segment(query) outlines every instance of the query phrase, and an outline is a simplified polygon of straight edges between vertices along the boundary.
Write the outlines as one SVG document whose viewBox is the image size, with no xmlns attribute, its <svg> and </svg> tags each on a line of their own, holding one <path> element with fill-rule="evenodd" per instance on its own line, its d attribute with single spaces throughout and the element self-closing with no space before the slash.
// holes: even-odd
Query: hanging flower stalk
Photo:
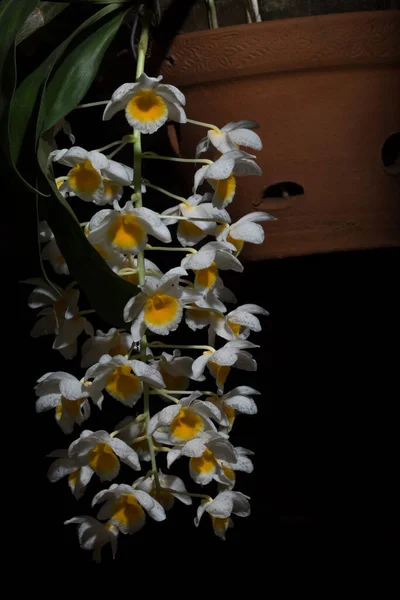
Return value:
<svg viewBox="0 0 400 600">
<path fill-rule="evenodd" d="M 133 143 L 133 169 L 96 150 L 88 151 L 76 146 L 51 152 L 49 161 L 69 168 L 56 182 L 62 193 L 102 207 L 84 226 L 87 238 L 117 275 L 138 285 L 140 291 L 127 302 L 124 311 L 125 329 L 94 330 L 85 315 L 92 310 L 78 310 L 79 293 L 74 282 L 64 289 L 39 279 L 28 280 L 36 286 L 29 297 L 29 306 L 40 311 L 32 335 L 55 335 L 53 347 L 69 359 L 76 356 L 81 333 L 89 336 L 81 347 L 81 373 L 51 372 L 41 376 L 35 388 L 37 412 L 54 410 L 56 422 L 65 434 L 73 433 L 89 419 L 91 410 L 100 410 L 105 403 L 120 402 L 126 409 L 126 419 L 105 430 L 84 429 L 68 448 L 53 451 L 48 475 L 51 482 L 65 478 L 74 497 L 81 498 L 89 481 L 112 482 L 93 497 L 94 516 L 76 516 L 65 522 L 77 525 L 81 548 L 93 551 L 94 558 L 99 561 L 102 547 L 109 543 L 115 556 L 118 534 L 132 534 L 143 527 L 147 516 L 160 522 L 177 499 L 185 505 L 200 500 L 194 522 L 196 527 L 205 511 L 209 514 L 215 534 L 223 539 L 235 516 L 244 517 L 250 514 L 249 498 L 235 489 L 237 471 L 252 472 L 251 450 L 233 445 L 231 438 L 235 420 L 243 414 L 255 415 L 258 391 L 246 385 L 226 389 L 231 368 L 255 372 L 257 365 L 250 351 L 259 347 L 247 338 L 262 328 L 258 317 L 269 313 L 254 303 L 227 309 L 225 303 L 236 303 L 235 295 L 225 287 L 221 276 L 225 270 L 244 271 L 239 256 L 245 242 L 261 244 L 265 238 L 260 222 L 274 218 L 258 211 L 232 223 L 226 208 L 234 199 L 237 177 L 262 174 L 253 155 L 241 149 L 260 150 L 262 146 L 254 121 L 240 121 L 219 127 L 186 118 L 184 96 L 177 88 L 143 73 L 148 37 L 148 20 L 145 16 L 138 51 L 136 82 L 121 85 L 106 104 L 103 116 L 105 122 L 122 110 L 134 132 L 100 150 Z M 199 142 L 196 159 L 183 159 L 142 152 L 141 137 L 155 132 L 169 120 L 208 128 L 207 135 Z M 198 164 L 191 195 L 182 198 L 142 178 L 142 162 L 158 160 L 170 160 Z M 69 272 L 50 229 L 42 222 L 40 238 L 48 244 L 43 258 L 48 258 L 58 274 Z M 146 186 L 161 192 L 173 204 L 160 214 L 142 204 Z M 161 340 L 185 324 L 199 335 L 199 344 L 168 344 Z M 164 274 L 150 258 L 166 250 L 179 260 Z M 173 463 L 177 460 L 188 461 L 189 486 L 173 473 Z M 119 480 L 121 462 L 138 474 L 133 483 Z M 177 245 L 172 246 L 171 226 L 177 225 Z M 200 157 L 205 151 L 214 151 L 214 160 Z M 210 191 L 199 193 L 199 187 L 208 182 Z M 165 245 L 150 245 L 154 238 Z M 134 191 L 129 200 L 125 198 L 131 187 Z M 215 388 L 206 382 L 211 375 Z M 201 486 L 200 491 L 192 491 L 194 484 Z"/>
</svg>

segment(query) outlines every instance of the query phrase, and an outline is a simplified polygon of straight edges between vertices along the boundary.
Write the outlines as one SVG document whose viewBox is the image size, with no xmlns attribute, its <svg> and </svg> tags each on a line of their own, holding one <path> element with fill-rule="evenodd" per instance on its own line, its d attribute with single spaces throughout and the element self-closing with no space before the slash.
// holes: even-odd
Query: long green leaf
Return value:
<svg viewBox="0 0 400 600">
<path fill-rule="evenodd" d="M 105 7 L 84 22 L 48 56 L 46 60 L 19 85 L 12 100 L 10 114 L 10 121 L 9 125 L 10 133 L 10 150 L 12 160 L 15 166 L 18 162 L 22 144 L 26 142 L 26 132 L 34 111 L 35 106 L 40 99 L 39 95 L 46 80 L 50 75 L 54 67 L 63 54 L 75 37 L 104 17 L 119 7 L 110 5 Z M 32 140 L 32 156 L 36 157 L 35 139 Z M 46 115 L 41 110 L 42 120 Z"/>
<path fill-rule="evenodd" d="M 0 7 L 1 39 L 0 50 L 0 118 L 1 118 L 9 103 L 15 88 L 15 40 L 19 30 L 27 18 L 34 9 L 36 4 L 36 0 L 2 0 Z M 5 73 L 6 63 L 10 63 L 8 69 Z"/>
<path fill-rule="evenodd" d="M 16 39 L 16 45 L 20 44 L 25 39 L 31 35 L 40 28 L 44 26 L 57 16 L 69 6 L 69 3 L 64 1 L 58 3 L 45 1 L 40 3 L 28 17 L 18 32 Z"/>
<path fill-rule="evenodd" d="M 38 148 L 38 160 L 47 187 L 46 191 L 50 191 L 51 197 L 40 197 L 40 209 L 54 234 L 60 250 L 68 265 L 71 275 L 81 286 L 91 306 L 102 319 L 116 327 L 127 327 L 123 319 L 123 309 L 128 300 L 138 292 L 138 288 L 132 284 L 116 275 L 107 265 L 103 259 L 87 240 L 73 212 L 67 202 L 59 192 L 55 183 L 54 178 L 47 167 L 47 158 L 51 148 L 49 141 L 40 138 Z"/>
<path fill-rule="evenodd" d="M 127 11 L 124 10 L 102 25 L 75 47 L 61 63 L 47 86 L 45 96 L 45 103 L 48 110 L 43 127 L 43 132 L 55 124 L 75 107 L 85 95 L 94 79 L 104 54 L 119 28 Z"/>
</svg>

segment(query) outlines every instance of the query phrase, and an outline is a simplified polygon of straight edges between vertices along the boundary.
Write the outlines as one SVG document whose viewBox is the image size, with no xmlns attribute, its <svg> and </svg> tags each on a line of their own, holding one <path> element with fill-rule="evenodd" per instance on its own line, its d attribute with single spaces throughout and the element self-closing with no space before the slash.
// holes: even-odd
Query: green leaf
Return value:
<svg viewBox="0 0 400 600">
<path fill-rule="evenodd" d="M 139 291 L 137 287 L 115 274 L 107 265 L 103 259 L 88 241 L 68 203 L 58 191 L 54 178 L 47 167 L 47 158 L 51 148 L 48 141 L 41 137 L 38 148 L 38 160 L 47 190 L 51 193 L 51 197 L 43 197 L 39 198 L 41 212 L 49 225 L 54 234 L 60 250 L 68 265 L 71 275 L 79 284 L 83 290 L 90 305 L 102 319 L 115 327 L 126 327 L 123 317 L 123 309 L 129 299 Z"/>
<path fill-rule="evenodd" d="M 95 77 L 104 54 L 119 28 L 127 11 L 124 10 L 102 25 L 75 47 L 61 63 L 47 86 L 45 94 L 45 104 L 48 109 L 42 130 L 45 131 L 54 125 L 63 117 L 76 107 L 87 92 Z"/>
<path fill-rule="evenodd" d="M 63 1 L 58 3 L 44 1 L 46 2 L 40 2 L 38 7 L 30 14 L 20 29 L 16 38 L 16 45 L 20 44 L 25 39 L 34 33 L 38 29 L 44 26 L 69 6 L 69 3 Z"/>
<path fill-rule="evenodd" d="M 35 139 L 26 141 L 26 134 L 31 118 L 36 118 L 34 109 L 40 99 L 42 89 L 56 64 L 75 37 L 87 28 L 93 25 L 100 19 L 106 16 L 117 9 L 117 6 L 106 6 L 84 22 L 48 56 L 46 60 L 19 85 L 15 93 L 11 103 L 9 128 L 10 132 L 10 149 L 11 159 L 15 167 L 18 162 L 22 145 L 28 143 L 32 143 L 32 156 L 35 161 L 36 157 Z M 42 108 L 41 114 L 43 120 L 45 116 Z"/>
<path fill-rule="evenodd" d="M 15 39 L 21 27 L 27 18 L 34 9 L 37 3 L 36 0 L 2 0 L 0 7 L 1 37 L 0 52 L 0 119 L 6 110 L 15 88 Z"/>
</svg>

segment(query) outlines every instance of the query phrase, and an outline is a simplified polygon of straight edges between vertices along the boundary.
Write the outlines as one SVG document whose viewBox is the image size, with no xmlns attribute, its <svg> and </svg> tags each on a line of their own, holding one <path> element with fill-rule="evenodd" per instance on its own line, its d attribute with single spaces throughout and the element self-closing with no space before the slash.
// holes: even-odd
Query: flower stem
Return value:
<svg viewBox="0 0 400 600">
<path fill-rule="evenodd" d="M 160 348 L 193 349 L 200 349 L 207 350 L 213 352 L 216 350 L 212 347 L 207 345 L 186 345 L 166 344 L 162 342 L 156 341 L 154 342 L 148 343 L 147 346 L 151 348 Z"/>
<path fill-rule="evenodd" d="M 194 390 L 185 390 L 187 391 L 180 390 L 176 390 L 164 389 L 162 390 L 153 390 L 149 391 L 150 395 L 158 395 L 161 391 L 171 395 L 173 394 L 178 395 L 190 395 Z M 214 392 L 197 390 L 196 391 L 200 391 L 202 395 L 209 396 L 219 396 Z"/>
<path fill-rule="evenodd" d="M 111 159 L 121 150 L 126 146 L 127 142 L 124 142 L 120 144 L 114 151 L 107 155 L 107 158 Z"/>
<path fill-rule="evenodd" d="M 216 29 L 219 27 L 218 22 L 215 4 L 214 0 L 206 0 L 206 3 L 208 7 L 209 15 L 209 22 L 210 26 L 212 29 Z"/>
<path fill-rule="evenodd" d="M 141 133 L 134 130 L 134 140 L 133 144 L 134 156 L 134 177 L 135 201 L 135 208 L 139 208 L 143 206 L 141 188 L 142 174 L 142 158 Z M 147 435 L 150 419 L 149 392 L 149 387 L 147 383 L 143 383 L 144 411 L 144 418 L 146 434 L 151 460 L 152 471 L 155 481 L 156 489 L 160 490 L 160 484 L 155 456 L 155 451 L 152 436 Z M 136 72 L 136 79 L 137 81 L 144 71 L 145 58 L 147 52 L 149 37 L 150 11 L 146 8 L 142 23 L 142 29 L 138 47 L 138 54 Z M 137 261 L 139 285 L 143 284 L 145 280 L 144 250 L 137 255 Z M 140 348 L 141 360 L 146 359 L 146 350 L 147 344 L 146 335 L 141 338 Z"/>
<path fill-rule="evenodd" d="M 164 251 L 168 252 L 177 251 L 181 251 L 194 254 L 198 251 L 192 248 L 182 247 L 160 247 L 152 246 L 147 244 L 145 248 L 146 250 L 153 251 Z"/>
<path fill-rule="evenodd" d="M 174 493 L 192 497 L 196 497 L 205 499 L 209 500 L 211 496 L 201 494 L 185 492 L 183 492 L 169 488 L 160 487 L 160 491 L 163 492 L 170 493 Z"/>
<path fill-rule="evenodd" d="M 145 186 L 156 190 L 157 191 L 177 200 L 181 202 L 187 203 L 187 199 L 183 197 L 174 194 L 160 187 L 150 183 L 147 179 L 143 181 L 145 185 Z"/>
<path fill-rule="evenodd" d="M 176 157 L 172 157 L 159 155 L 153 152 L 145 152 L 142 154 L 142 158 L 149 159 L 155 159 L 169 161 L 173 162 L 188 163 L 200 163 L 210 165 L 214 164 L 212 160 L 206 159 L 185 159 Z"/>
<path fill-rule="evenodd" d="M 174 219 L 187 221 L 194 222 L 196 221 L 222 223 L 226 224 L 226 221 L 220 219 L 214 218 L 189 217 L 180 216 L 172 215 L 167 215 L 159 214 L 158 212 L 158 217 L 162 219 Z"/>
<path fill-rule="evenodd" d="M 103 101 L 101 101 L 89 103 L 82 104 L 75 107 L 77 109 L 88 108 L 92 107 L 97 106 L 108 104 L 109 101 L 107 100 Z"/>
<path fill-rule="evenodd" d="M 123 140 L 119 140 L 114 142 L 113 142 L 103 147 L 99 148 L 98 148 L 94 151 L 101 152 L 102 152 L 108 149 L 118 145 L 121 145 L 122 141 Z"/>
<path fill-rule="evenodd" d="M 200 126 L 205 127 L 209 129 L 213 129 L 215 131 L 219 133 L 221 132 L 219 128 L 216 126 L 212 124 L 195 120 L 191 119 L 187 119 L 187 123 L 188 123 Z"/>
<path fill-rule="evenodd" d="M 169 394 L 165 391 L 161 389 L 157 390 L 154 390 L 157 394 L 158 395 L 162 396 L 174 402 L 174 403 L 178 403 L 179 401 L 171 395 Z"/>
</svg>

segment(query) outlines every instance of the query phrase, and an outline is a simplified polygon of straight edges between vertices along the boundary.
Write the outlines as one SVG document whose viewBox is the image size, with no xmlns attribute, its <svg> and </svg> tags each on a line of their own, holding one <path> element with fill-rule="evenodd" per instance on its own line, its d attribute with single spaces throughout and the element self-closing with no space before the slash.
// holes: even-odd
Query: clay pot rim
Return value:
<svg viewBox="0 0 400 600">
<path fill-rule="evenodd" d="M 383 10 L 332 14 L 283 19 L 258 23 L 244 24 L 181 34 L 176 37 L 169 52 L 175 64 L 164 62 L 162 72 L 168 82 L 183 87 L 227 79 L 297 70 L 354 66 L 391 64 L 400 62 L 400 47 L 398 41 L 398 32 L 400 28 L 400 10 Z"/>
</svg>

